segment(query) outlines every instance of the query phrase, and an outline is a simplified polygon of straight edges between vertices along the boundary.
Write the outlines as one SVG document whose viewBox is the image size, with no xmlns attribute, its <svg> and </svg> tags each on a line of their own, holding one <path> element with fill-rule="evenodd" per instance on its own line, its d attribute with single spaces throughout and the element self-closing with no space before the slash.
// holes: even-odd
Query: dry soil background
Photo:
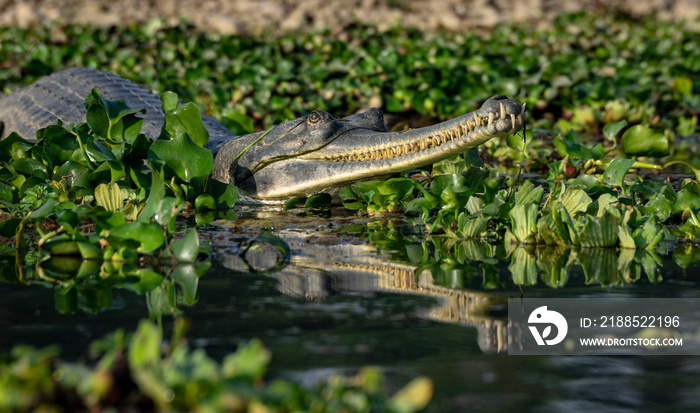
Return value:
<svg viewBox="0 0 700 413">
<path fill-rule="evenodd" d="M 205 30 L 229 34 L 240 33 L 255 33 L 264 30 L 294 30 L 343 25 L 356 21 L 387 26 L 399 21 L 404 25 L 427 30 L 445 29 L 454 31 L 483 30 L 503 22 L 514 21 L 528 21 L 535 25 L 545 25 L 559 13 L 592 10 L 605 13 L 624 12 L 633 15 L 654 15 L 661 19 L 687 19 L 696 30 L 700 25 L 700 0 L 522 0 L 518 1 L 502 0 L 271 0 L 174 0 L 168 1 L 146 0 L 0 0 L 0 25 L 27 25 L 40 20 L 56 20 L 104 25 L 113 25 L 124 22 L 141 22 L 162 16 L 174 22 L 183 17 Z"/>
</svg>

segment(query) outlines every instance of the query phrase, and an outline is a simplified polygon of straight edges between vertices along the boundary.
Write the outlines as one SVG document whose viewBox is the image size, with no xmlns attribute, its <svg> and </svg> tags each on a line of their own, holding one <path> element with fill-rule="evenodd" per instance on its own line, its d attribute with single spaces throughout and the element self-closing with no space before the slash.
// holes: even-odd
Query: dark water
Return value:
<svg viewBox="0 0 700 413">
<path fill-rule="evenodd" d="M 578 297 L 583 296 L 700 297 L 700 268 L 692 248 L 665 246 L 656 255 L 633 253 L 632 259 L 617 252 L 528 250 L 514 251 L 478 243 L 423 241 L 409 229 L 387 222 L 368 224 L 351 217 L 327 220 L 296 218 L 276 214 L 214 225 L 202 237 L 211 246 L 212 266 L 199 278 L 186 271 L 173 275 L 180 304 L 176 307 L 191 323 L 188 341 L 218 359 L 235 349 L 239 343 L 258 336 L 273 353 L 269 375 L 281 376 L 311 384 L 333 372 L 353 373 L 364 365 L 381 366 L 393 391 L 419 374 L 432 378 L 436 391 L 428 411 L 635 412 L 700 411 L 700 357 L 674 357 L 507 356 L 504 332 L 507 297 Z M 120 286 L 93 291 L 86 285 L 78 296 L 76 313 L 68 316 L 57 312 L 57 294 L 50 282 L 0 283 L 0 352 L 7 352 L 14 344 L 61 345 L 63 358 L 70 360 L 84 356 L 90 341 L 98 339 L 120 327 L 132 332 L 140 319 L 165 310 L 158 290 L 142 296 Z M 269 228 L 289 244 L 292 254 L 289 263 L 279 262 L 276 250 L 265 243 L 241 256 L 242 246 L 262 229 Z M 164 314 L 162 321 L 169 330 L 173 317 Z"/>
</svg>

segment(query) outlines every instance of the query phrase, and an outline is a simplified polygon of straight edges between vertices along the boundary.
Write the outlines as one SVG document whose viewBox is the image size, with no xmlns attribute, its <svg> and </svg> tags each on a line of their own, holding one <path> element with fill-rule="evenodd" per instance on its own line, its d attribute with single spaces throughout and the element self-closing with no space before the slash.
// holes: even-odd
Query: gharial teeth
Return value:
<svg viewBox="0 0 700 413">
<path fill-rule="evenodd" d="M 489 117 L 487 127 L 490 127 L 492 125 L 494 117 L 494 114 L 493 113 L 489 113 Z"/>
<path fill-rule="evenodd" d="M 523 104 L 521 108 L 521 115 L 524 115 L 526 110 L 526 102 L 524 103 Z"/>
<path fill-rule="evenodd" d="M 510 115 L 512 123 L 512 128 L 515 129 L 516 127 L 516 119 L 515 114 L 512 114 Z"/>
<path fill-rule="evenodd" d="M 517 115 L 518 123 L 522 123 L 523 122 L 522 115 Z"/>
<path fill-rule="evenodd" d="M 477 113 L 473 113 L 474 121 L 476 125 L 479 125 L 481 123 L 480 118 L 475 114 Z"/>
<path fill-rule="evenodd" d="M 503 103 L 500 103 L 500 110 L 501 118 L 506 118 L 506 112 Z"/>
</svg>

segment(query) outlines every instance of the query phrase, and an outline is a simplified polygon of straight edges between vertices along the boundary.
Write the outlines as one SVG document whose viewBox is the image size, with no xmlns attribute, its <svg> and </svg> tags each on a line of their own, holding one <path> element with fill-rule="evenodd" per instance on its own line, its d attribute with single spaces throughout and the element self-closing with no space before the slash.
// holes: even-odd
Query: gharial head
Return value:
<svg viewBox="0 0 700 413">
<path fill-rule="evenodd" d="M 315 110 L 303 117 L 282 124 L 269 130 L 235 139 L 223 144 L 216 155 L 213 177 L 222 181 L 232 183 L 238 187 L 243 203 L 280 203 L 294 196 L 306 196 L 316 193 L 328 193 L 335 197 L 341 188 L 357 181 L 383 178 L 393 173 L 426 165 L 445 159 L 477 146 L 494 137 L 503 136 L 517 132 L 523 127 L 525 107 L 500 94 L 489 99 L 476 111 L 435 125 L 401 132 L 388 132 L 380 109 L 373 108 L 358 114 L 339 119 L 322 110 Z"/>
</svg>

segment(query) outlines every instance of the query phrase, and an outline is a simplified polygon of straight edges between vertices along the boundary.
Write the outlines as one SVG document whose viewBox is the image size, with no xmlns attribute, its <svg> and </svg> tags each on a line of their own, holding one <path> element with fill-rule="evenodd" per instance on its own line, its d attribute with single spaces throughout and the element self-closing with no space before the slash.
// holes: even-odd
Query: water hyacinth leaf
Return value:
<svg viewBox="0 0 700 413">
<path fill-rule="evenodd" d="M 537 223 L 538 205 L 534 204 L 518 204 L 513 207 L 509 213 L 512 224 L 511 231 L 519 243 L 534 243 L 537 229 Z"/>
<path fill-rule="evenodd" d="M 623 188 L 624 186 L 624 178 L 630 168 L 631 168 L 635 161 L 631 159 L 623 158 L 619 158 L 612 161 L 608 167 L 603 175 L 606 182 L 611 185 Z"/>
<path fill-rule="evenodd" d="M 653 216 L 657 222 L 662 223 L 666 221 L 672 213 L 674 202 L 660 194 L 653 198 L 640 208 L 644 214 Z"/>
<path fill-rule="evenodd" d="M 31 147 L 32 147 L 33 143 L 24 139 L 18 134 L 13 132 L 4 139 L 0 141 L 0 163 L 6 163 L 13 159 L 17 159 L 24 158 Z"/>
<path fill-rule="evenodd" d="M 205 178 L 210 175 L 213 169 L 213 157 L 212 152 L 195 144 L 186 134 L 175 135 L 171 140 L 158 139 L 149 147 L 148 159 L 160 160 L 181 179 L 186 182 L 190 182 L 193 178 Z"/>
<path fill-rule="evenodd" d="M 319 208 L 330 208 L 332 199 L 330 194 L 324 193 L 320 193 L 318 194 L 314 194 L 308 197 L 304 204 L 304 208 L 310 208 L 314 209 Z"/>
<path fill-rule="evenodd" d="M 163 245 L 165 240 L 163 231 L 160 226 L 155 223 L 147 223 L 139 221 L 118 226 L 114 228 L 110 231 L 109 237 L 125 240 L 132 240 L 137 241 L 140 245 L 137 250 L 140 253 L 149 253 L 154 251 Z"/>
<path fill-rule="evenodd" d="M 164 181 L 161 175 L 151 163 L 151 181 L 150 192 L 144 209 L 142 213 L 139 217 L 139 221 L 149 221 L 156 212 L 161 201 L 165 195 Z"/>
<path fill-rule="evenodd" d="M 389 196 L 395 199 L 403 199 L 408 195 L 413 192 L 414 185 L 413 180 L 405 178 L 392 178 L 385 181 L 378 181 L 377 186 L 377 190 L 380 194 Z"/>
<path fill-rule="evenodd" d="M 644 125 L 635 125 L 630 128 L 623 134 L 621 142 L 621 148 L 624 153 L 629 156 L 644 156 L 660 158 L 669 155 L 669 144 L 668 139 L 664 134 L 654 130 Z"/>
<path fill-rule="evenodd" d="M 607 209 L 601 217 L 593 216 L 586 216 L 584 224 L 579 234 L 579 242 L 582 247 L 612 247 L 616 245 L 618 240 L 618 229 L 621 219 L 612 214 Z"/>
<path fill-rule="evenodd" d="M 309 198 L 305 197 L 293 197 L 284 202 L 284 210 L 286 210 L 304 207 L 305 202 Z M 345 193 L 353 198 L 356 198 L 356 194 L 348 187 L 343 188 L 343 190 L 347 190 Z M 347 206 L 345 207 L 353 210 L 362 208 L 362 203 L 357 202 L 357 208 L 351 208 Z M 341 194 L 341 199 L 343 199 L 342 196 Z"/>
<path fill-rule="evenodd" d="M 426 220 L 429 216 L 431 211 L 435 205 L 425 198 L 415 198 L 407 203 L 405 208 L 406 212 L 417 212 L 421 214 L 423 219 Z M 344 206 L 346 205 L 344 202 Z"/>
<path fill-rule="evenodd" d="M 157 223 L 168 228 L 169 231 L 173 232 L 175 228 L 174 226 L 177 216 L 186 204 L 182 198 L 169 197 L 165 197 L 158 203 L 153 217 Z"/>
<path fill-rule="evenodd" d="M 11 187 L 1 182 L 0 183 L 0 201 L 3 201 L 8 203 L 12 203 L 14 198 L 14 193 Z"/>
<path fill-rule="evenodd" d="M 180 262 L 194 262 L 198 256 L 199 250 L 199 238 L 196 230 L 189 230 L 183 238 L 173 241 L 171 245 L 171 250 L 175 258 Z"/>
<path fill-rule="evenodd" d="M 644 225 L 634 231 L 633 235 L 636 246 L 640 249 L 653 249 L 664 237 L 664 233 L 656 223 L 653 217 L 644 223 Z"/>
<path fill-rule="evenodd" d="M 77 136 L 59 125 L 52 125 L 42 129 L 37 132 L 38 138 L 42 140 L 44 153 L 50 164 L 55 166 L 60 165 L 71 159 L 73 153 L 79 146 Z"/>
<path fill-rule="evenodd" d="M 102 206 L 106 210 L 112 212 L 122 211 L 124 201 L 121 190 L 118 184 L 114 182 L 107 184 L 101 184 L 96 187 L 94 193 L 95 201 L 98 206 Z"/>
<path fill-rule="evenodd" d="M 200 110 L 194 103 L 187 103 L 165 112 L 165 129 L 169 136 L 174 139 L 180 136 L 187 135 L 198 147 L 203 147 L 207 142 L 209 138 L 209 133 L 203 125 Z"/>
<path fill-rule="evenodd" d="M 568 187 L 561 196 L 560 201 L 569 214 L 573 216 L 581 212 L 585 212 L 588 207 L 592 202 L 592 199 L 587 195 L 585 191 L 580 188 Z"/>
<path fill-rule="evenodd" d="M 617 206 L 619 199 L 615 196 L 606 193 L 601 195 L 597 200 L 598 206 L 598 210 L 596 214 L 597 218 L 603 216 L 605 212 L 609 212 L 616 216 L 620 216 L 620 212 Z"/>
<path fill-rule="evenodd" d="M 560 134 L 554 138 L 552 142 L 558 153 L 562 156 L 567 156 L 574 159 L 585 159 L 583 160 L 592 159 L 597 160 L 602 159 L 605 154 L 605 149 L 599 144 L 592 148 L 588 148 L 578 143 L 576 134 L 572 130 L 566 135 Z"/>
<path fill-rule="evenodd" d="M 451 174 L 449 175 L 440 175 L 434 178 L 431 184 L 430 188 L 430 192 L 434 195 L 439 197 L 445 190 L 449 188 L 453 193 L 459 192 L 463 192 L 467 190 L 466 182 L 466 178 L 459 174 Z"/>
<path fill-rule="evenodd" d="M 86 120 L 91 130 L 103 137 L 116 142 L 125 141 L 132 143 L 136 138 L 140 131 L 143 120 L 133 115 L 140 113 L 146 113 L 145 109 L 132 109 L 127 106 L 123 99 L 113 100 L 106 99 L 102 97 L 97 89 L 92 89 L 92 91 L 86 98 L 83 104 L 87 110 Z"/>
<path fill-rule="evenodd" d="M 487 225 L 488 220 L 484 217 L 480 217 L 469 219 L 467 218 L 465 213 L 461 213 L 458 218 L 458 229 L 461 237 L 469 239 L 470 238 L 478 238 L 485 232 Z"/>
<path fill-rule="evenodd" d="M 211 195 L 206 194 L 198 195 L 195 201 L 194 206 L 196 210 L 216 210 L 216 203 L 214 199 Z"/>
<path fill-rule="evenodd" d="M 239 197 L 239 193 L 237 189 L 234 185 L 224 183 L 210 177 L 207 181 L 205 192 L 213 197 L 216 205 L 216 209 L 221 210 L 227 210 L 233 208 Z"/>
<path fill-rule="evenodd" d="M 89 169 L 82 165 L 72 161 L 67 161 L 59 168 L 57 172 L 68 184 L 72 188 L 83 187 L 87 187 L 90 185 L 89 178 Z"/>
<path fill-rule="evenodd" d="M 529 181 L 525 181 L 522 185 L 520 189 L 516 192 L 515 197 L 515 205 L 540 204 L 544 193 L 544 188 L 541 186 L 536 186 Z"/>
<path fill-rule="evenodd" d="M 78 241 L 77 244 L 78 250 L 83 259 L 90 260 L 96 260 L 102 258 L 102 252 L 100 248 L 96 245 L 86 242 L 82 241 Z"/>
<path fill-rule="evenodd" d="M 0 220 L 0 237 L 8 238 L 14 237 L 19 226 L 22 221 L 22 218 L 9 218 L 11 219 Z"/>
<path fill-rule="evenodd" d="M 603 135 L 609 140 L 616 142 L 618 133 L 625 127 L 628 125 L 627 121 L 623 119 L 623 120 L 617 122 L 611 123 L 606 124 L 603 128 Z"/>
<path fill-rule="evenodd" d="M 358 210 L 362 208 L 363 204 L 358 196 L 355 192 L 351 187 L 345 187 L 339 191 L 339 195 L 344 207 L 351 210 Z M 289 200 L 290 206 L 285 203 L 285 209 L 289 209 L 296 205 L 297 201 L 291 202 L 297 198 L 293 198 Z"/>
<path fill-rule="evenodd" d="M 48 176 L 46 168 L 40 161 L 34 159 L 28 158 L 21 158 L 19 159 L 15 159 L 9 162 L 9 166 L 11 166 L 15 171 L 20 173 L 28 177 L 34 177 L 38 178 L 42 180 L 47 180 Z"/>
<path fill-rule="evenodd" d="M 171 91 L 167 91 L 162 93 L 160 97 L 161 102 L 161 106 L 164 113 L 176 109 L 178 104 L 178 95 Z"/>
<path fill-rule="evenodd" d="M 48 198 L 45 203 L 30 213 L 29 218 L 30 220 L 36 222 L 40 221 L 50 216 L 53 212 L 56 202 L 54 199 Z"/>
<path fill-rule="evenodd" d="M 658 195 L 662 195 L 670 200 L 674 200 L 674 192 L 668 181 L 664 180 L 651 179 L 647 179 L 642 182 L 636 183 L 630 187 L 630 192 L 634 192 L 638 193 L 648 200 L 652 199 Z"/>
<path fill-rule="evenodd" d="M 620 243 L 620 247 L 624 249 L 636 249 L 637 245 L 634 238 L 633 238 L 629 228 L 625 223 L 621 223 L 618 227 L 618 236 Z"/>
<path fill-rule="evenodd" d="M 694 191 L 684 188 L 682 188 L 676 195 L 672 207 L 672 213 L 675 214 L 680 213 L 686 210 L 696 210 L 700 209 L 700 195 Z"/>
</svg>

